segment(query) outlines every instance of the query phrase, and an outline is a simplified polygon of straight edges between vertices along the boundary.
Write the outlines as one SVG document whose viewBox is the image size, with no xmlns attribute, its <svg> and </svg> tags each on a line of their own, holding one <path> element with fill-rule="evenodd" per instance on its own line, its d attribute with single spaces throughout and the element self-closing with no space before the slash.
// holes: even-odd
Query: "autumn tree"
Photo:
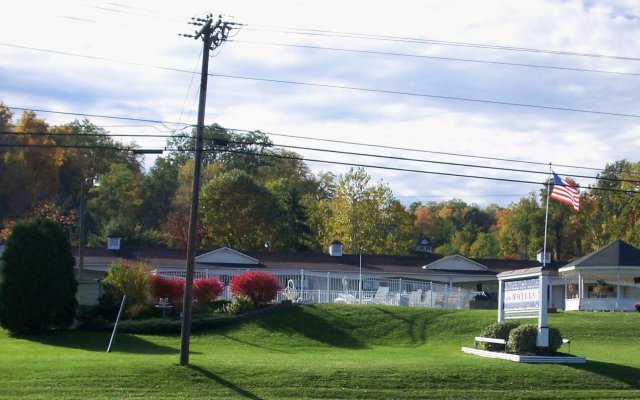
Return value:
<svg viewBox="0 0 640 400">
<path fill-rule="evenodd" d="M 61 149 L 53 147 L 55 143 L 47 134 L 48 124 L 30 111 L 24 111 L 16 126 L 12 145 L 18 146 L 3 154 L 3 172 L 0 178 L 0 198 L 4 199 L 4 207 L 5 218 L 21 218 L 27 215 L 32 205 L 55 200 L 59 187 L 58 170 L 62 157 Z"/>
<path fill-rule="evenodd" d="M 189 222 L 191 201 L 193 174 L 193 160 L 187 160 L 185 164 L 180 167 L 177 173 L 176 189 L 170 202 L 168 216 L 160 229 L 171 243 L 180 248 L 186 248 L 188 239 Z M 203 167 L 201 171 L 201 178 L 202 184 L 201 189 L 220 172 L 222 167 L 217 162 Z M 205 232 L 202 223 L 202 213 L 199 213 L 198 234 L 199 241 L 198 246 L 202 246 L 204 242 Z M 173 164 L 175 161 L 169 161 Z M 202 190 L 200 195 L 202 198 Z"/>
<path fill-rule="evenodd" d="M 323 243 L 323 248 L 327 248 L 331 240 L 340 240 L 350 252 L 355 253 L 362 251 L 372 254 L 382 254 L 386 253 L 401 254 L 408 254 L 415 242 L 411 230 L 413 218 L 398 201 L 394 198 L 388 185 L 381 182 L 376 185 L 370 185 L 370 176 L 361 168 L 351 170 L 345 174 L 340 176 L 337 183 L 334 197 L 326 203 L 329 209 L 325 211 L 330 217 L 321 227 L 323 237 L 330 241 Z"/>
<path fill-rule="evenodd" d="M 537 253 L 543 246 L 545 209 L 541 207 L 537 201 L 534 192 L 530 196 L 522 199 L 516 203 L 512 203 L 508 208 L 510 211 L 500 230 L 499 239 L 503 255 L 511 258 L 524 259 L 535 259 Z"/>
</svg>

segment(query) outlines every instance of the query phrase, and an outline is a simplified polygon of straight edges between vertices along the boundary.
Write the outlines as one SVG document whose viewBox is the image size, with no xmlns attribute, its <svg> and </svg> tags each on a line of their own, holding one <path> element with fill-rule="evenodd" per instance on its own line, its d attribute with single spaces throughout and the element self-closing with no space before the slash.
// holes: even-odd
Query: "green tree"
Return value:
<svg viewBox="0 0 640 400">
<path fill-rule="evenodd" d="M 310 250 L 312 246 L 311 230 L 308 223 L 309 219 L 306 207 L 303 204 L 299 190 L 287 179 L 278 179 L 280 180 L 270 182 L 267 186 L 275 198 L 278 203 L 277 209 L 281 211 L 278 218 L 276 231 L 272 240 L 269 244 L 269 247 L 275 250 L 298 252 L 302 252 Z"/>
<path fill-rule="evenodd" d="M 259 131 L 242 133 L 231 132 L 217 124 L 207 125 L 203 131 L 203 164 L 207 165 L 215 163 L 220 163 L 224 165 L 226 170 L 240 169 L 250 174 L 254 175 L 261 166 L 269 164 L 269 157 L 263 156 L 273 153 L 270 149 L 272 144 L 267 135 Z M 189 135 L 182 132 L 175 132 L 168 141 L 168 146 L 171 150 L 169 157 L 179 165 L 184 165 L 188 160 L 193 158 L 195 146 L 196 131 L 195 127 Z"/>
<path fill-rule="evenodd" d="M 30 222 L 18 223 L 7 240 L 2 258 L 4 278 L 0 284 L 0 325 L 11 332 L 18 334 L 42 332 L 50 327 L 63 328 L 72 324 L 77 302 L 75 297 L 77 286 L 74 276 L 74 269 L 75 260 L 71 252 L 71 245 L 61 226 L 48 220 L 37 219 Z"/>
<path fill-rule="evenodd" d="M 171 210 L 171 201 L 174 196 L 178 186 L 178 176 L 179 166 L 168 158 L 158 157 L 155 161 L 148 174 L 144 177 L 143 188 L 143 197 L 142 218 L 144 225 L 147 229 L 159 229 L 164 225 Z"/>
<path fill-rule="evenodd" d="M 100 186 L 89 189 L 89 194 L 88 208 L 94 217 L 98 225 L 98 231 L 101 235 L 96 241 L 103 242 L 109 234 L 116 232 L 122 234 L 125 240 L 130 239 L 140 230 L 138 216 L 143 202 L 142 193 L 142 174 L 136 174 L 124 165 L 118 164 L 112 164 L 108 172 L 102 176 Z"/>
<path fill-rule="evenodd" d="M 489 259 L 495 259 L 500 258 L 501 254 L 499 241 L 497 233 L 492 231 L 486 233 L 482 232 L 478 233 L 476 239 L 473 243 L 470 248 L 469 256 L 476 258 Z"/>
<path fill-rule="evenodd" d="M 203 186 L 201 202 L 202 226 L 204 232 L 206 244 L 210 246 L 228 246 L 239 249 L 248 250 L 264 249 L 265 243 L 273 240 L 276 230 L 278 219 L 283 213 L 277 198 L 263 186 L 259 185 L 251 176 L 242 171 L 235 170 L 220 174 Z"/>
</svg>

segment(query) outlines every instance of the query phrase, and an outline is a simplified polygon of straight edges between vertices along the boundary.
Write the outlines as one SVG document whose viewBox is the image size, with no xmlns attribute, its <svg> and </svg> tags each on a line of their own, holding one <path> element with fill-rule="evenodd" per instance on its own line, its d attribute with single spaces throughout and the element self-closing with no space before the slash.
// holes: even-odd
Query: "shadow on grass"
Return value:
<svg viewBox="0 0 640 400">
<path fill-rule="evenodd" d="M 397 329 L 408 334 L 410 344 L 416 346 L 422 345 L 427 341 L 426 326 L 428 322 L 420 314 L 412 313 L 410 317 L 401 315 L 401 310 L 397 310 L 386 307 L 375 307 L 376 310 L 397 321 L 399 326 L 394 327 Z"/>
<path fill-rule="evenodd" d="M 262 398 L 244 389 L 233 383 L 226 380 L 214 373 L 203 368 L 192 365 L 187 366 L 194 371 L 215 382 L 233 391 L 239 395 L 247 399 L 262 400 Z"/>
<path fill-rule="evenodd" d="M 577 369 L 589 372 L 614 380 L 618 381 L 629 386 L 634 389 L 640 389 L 640 368 L 632 367 L 624 365 L 598 361 L 587 360 L 586 364 L 567 364 L 576 369 Z"/>
<path fill-rule="evenodd" d="M 288 354 L 292 354 L 292 352 L 274 348 L 272 348 L 257 344 L 244 340 L 243 340 L 233 337 L 226 333 L 223 333 L 222 336 L 230 340 L 243 344 L 270 351 Z"/>
<path fill-rule="evenodd" d="M 100 352 L 106 352 L 112 334 L 93 332 L 65 331 L 63 332 L 54 332 L 40 335 L 26 336 L 19 336 L 18 338 L 46 345 L 60 347 L 82 350 Z M 115 336 L 111 352 L 158 355 L 178 354 L 179 350 L 171 347 L 159 345 L 130 334 L 119 333 Z"/>
<path fill-rule="evenodd" d="M 355 349 L 362 349 L 367 346 L 350 333 L 357 327 L 323 309 L 324 316 L 322 317 L 313 312 L 305 311 L 304 308 L 314 311 L 318 309 L 313 305 L 308 305 L 303 307 L 297 306 L 291 307 L 270 315 L 262 319 L 254 321 L 257 325 L 268 331 L 285 333 L 290 334 L 300 334 L 308 339 L 336 347 Z M 336 325 L 333 321 L 340 319 L 340 326 Z"/>
</svg>

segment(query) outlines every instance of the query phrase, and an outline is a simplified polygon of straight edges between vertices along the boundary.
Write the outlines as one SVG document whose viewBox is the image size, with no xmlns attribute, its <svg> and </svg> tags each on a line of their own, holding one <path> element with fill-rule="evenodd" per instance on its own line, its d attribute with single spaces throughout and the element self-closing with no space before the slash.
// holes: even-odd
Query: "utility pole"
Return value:
<svg viewBox="0 0 640 400">
<path fill-rule="evenodd" d="M 203 42 L 203 51 L 198 116 L 196 132 L 195 158 L 193 171 L 192 192 L 187 249 L 186 270 L 182 319 L 180 358 L 180 365 L 189 365 L 189 351 L 192 317 L 193 286 L 196 243 L 197 243 L 197 231 L 201 167 L 202 159 L 204 123 L 207 87 L 209 52 L 222 44 L 226 39 L 233 23 L 223 22 L 220 16 L 214 24 L 212 13 L 204 18 L 192 18 L 191 24 L 202 27 L 193 35 L 182 34 L 181 36 L 197 39 L 202 38 Z"/>
</svg>

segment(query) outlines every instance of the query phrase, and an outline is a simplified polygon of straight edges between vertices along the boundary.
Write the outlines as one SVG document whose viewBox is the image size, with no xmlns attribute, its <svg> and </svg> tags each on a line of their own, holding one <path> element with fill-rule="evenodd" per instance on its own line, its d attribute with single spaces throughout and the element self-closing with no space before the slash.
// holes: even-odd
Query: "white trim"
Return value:
<svg viewBox="0 0 640 400">
<path fill-rule="evenodd" d="M 445 271 L 453 270 L 458 271 L 485 271 L 489 269 L 480 263 L 476 262 L 458 254 L 454 255 L 447 256 L 433 262 L 422 267 L 422 268 L 426 270 Z M 444 263 L 449 263 L 451 262 L 460 262 L 464 263 L 467 268 L 455 268 L 457 269 L 441 268 L 437 266 Z"/>
<path fill-rule="evenodd" d="M 199 255 L 195 259 L 195 263 L 226 263 L 249 264 L 259 264 L 259 260 L 240 252 L 228 247 L 223 247 L 207 253 Z M 216 260 L 216 256 L 222 256 L 222 260 Z M 230 258 L 225 258 L 225 256 L 228 257 L 230 256 Z"/>
<path fill-rule="evenodd" d="M 586 363 L 586 358 L 581 356 L 525 356 L 508 353 L 503 353 L 477 349 L 462 347 L 461 351 L 468 354 L 471 354 L 487 358 L 503 359 L 520 363 L 543 363 L 566 364 L 582 364 Z"/>
</svg>

